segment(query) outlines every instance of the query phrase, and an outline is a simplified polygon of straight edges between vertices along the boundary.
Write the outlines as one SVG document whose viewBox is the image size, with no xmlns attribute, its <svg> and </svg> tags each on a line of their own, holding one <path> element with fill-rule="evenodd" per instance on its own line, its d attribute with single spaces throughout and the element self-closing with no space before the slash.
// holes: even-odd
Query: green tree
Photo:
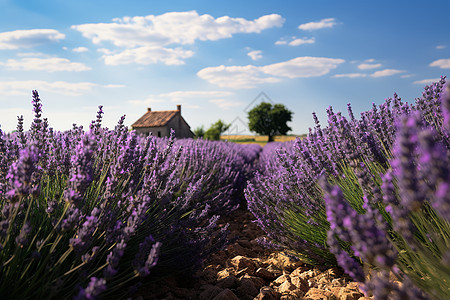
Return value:
<svg viewBox="0 0 450 300">
<path fill-rule="evenodd" d="M 193 132 L 195 136 L 195 138 L 200 138 L 204 137 L 205 131 L 203 125 L 201 126 L 196 128 Z"/>
<path fill-rule="evenodd" d="M 220 140 L 220 135 L 228 129 L 231 125 L 232 124 L 225 124 L 222 120 L 218 120 L 216 123 L 212 124 L 210 128 L 204 133 L 204 138 L 210 140 Z"/>
<path fill-rule="evenodd" d="M 287 127 L 287 122 L 292 120 L 292 112 L 286 108 L 283 104 L 278 104 L 272 105 L 271 103 L 263 102 L 248 112 L 249 126 L 250 131 L 255 132 L 262 135 L 267 135 L 269 142 L 273 140 L 273 135 L 284 135 L 292 129 L 288 126 Z"/>
</svg>

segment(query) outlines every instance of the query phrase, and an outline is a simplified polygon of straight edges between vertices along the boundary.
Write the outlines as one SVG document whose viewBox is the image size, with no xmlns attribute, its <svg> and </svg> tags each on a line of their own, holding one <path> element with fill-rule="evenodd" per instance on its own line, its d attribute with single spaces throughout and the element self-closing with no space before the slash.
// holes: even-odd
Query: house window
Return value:
<svg viewBox="0 0 450 300">
<path fill-rule="evenodd" d="M 157 137 L 161 137 L 161 131 L 158 131 L 157 135 L 159 136 Z"/>
</svg>

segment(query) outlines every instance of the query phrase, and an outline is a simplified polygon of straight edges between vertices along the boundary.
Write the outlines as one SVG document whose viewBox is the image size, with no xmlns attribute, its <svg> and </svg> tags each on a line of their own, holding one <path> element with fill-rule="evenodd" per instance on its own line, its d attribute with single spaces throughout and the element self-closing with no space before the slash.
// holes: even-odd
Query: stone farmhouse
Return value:
<svg viewBox="0 0 450 300">
<path fill-rule="evenodd" d="M 190 127 L 181 115 L 181 105 L 177 105 L 177 110 L 157 111 L 152 111 L 151 108 L 148 108 L 146 113 L 134 123 L 131 125 L 132 129 L 136 131 L 139 134 L 147 136 L 151 134 L 152 135 L 158 137 L 168 137 L 170 134 L 170 130 L 171 128 L 175 130 L 175 137 L 180 138 L 193 138 L 194 136 L 193 132 L 191 131 Z"/>
</svg>

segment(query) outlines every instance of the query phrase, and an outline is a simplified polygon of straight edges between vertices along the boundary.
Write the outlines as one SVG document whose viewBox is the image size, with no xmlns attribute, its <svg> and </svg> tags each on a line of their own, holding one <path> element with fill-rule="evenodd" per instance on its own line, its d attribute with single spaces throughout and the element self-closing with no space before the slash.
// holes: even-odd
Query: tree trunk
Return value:
<svg viewBox="0 0 450 300">
<path fill-rule="evenodd" d="M 268 135 L 268 142 L 272 142 L 275 140 L 272 138 L 275 138 L 271 135 Z"/>
</svg>

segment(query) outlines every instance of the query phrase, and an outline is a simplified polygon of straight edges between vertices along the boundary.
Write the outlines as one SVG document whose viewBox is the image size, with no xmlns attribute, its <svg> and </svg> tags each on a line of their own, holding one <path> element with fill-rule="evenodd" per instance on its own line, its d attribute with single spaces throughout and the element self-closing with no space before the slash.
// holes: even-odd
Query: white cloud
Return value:
<svg viewBox="0 0 450 300">
<path fill-rule="evenodd" d="M 305 44 L 313 44 L 315 43 L 315 39 L 313 38 L 307 39 L 309 38 L 297 38 L 293 40 L 287 45 L 292 46 L 297 46 Z"/>
<path fill-rule="evenodd" d="M 224 99 L 212 99 L 214 100 L 209 100 L 210 103 L 214 103 L 215 104 L 220 108 L 224 109 L 228 109 L 232 107 L 240 106 L 243 104 L 240 102 L 228 101 Z"/>
<path fill-rule="evenodd" d="M 230 96 L 234 95 L 234 93 L 229 91 L 175 91 L 173 92 L 172 92 L 160 94 L 160 97 L 171 99 L 171 101 L 178 101 L 182 99 L 189 99 L 208 98 L 223 97 Z"/>
<path fill-rule="evenodd" d="M 153 15 L 118 18 L 114 19 L 112 23 L 97 23 L 77 25 L 72 26 L 72 28 L 81 32 L 83 36 L 90 39 L 96 44 L 106 41 L 112 42 L 115 46 L 130 47 L 156 45 L 181 44 L 192 44 L 197 40 L 216 40 L 226 38 L 230 38 L 233 34 L 240 33 L 258 33 L 267 28 L 283 26 L 284 20 L 281 16 L 276 14 L 266 15 L 252 21 L 241 18 L 233 18 L 226 16 L 220 17 L 216 19 L 208 14 L 200 15 L 195 11 L 190 11 L 186 12 L 171 12 L 160 15 Z"/>
<path fill-rule="evenodd" d="M 437 82 L 441 79 L 439 78 L 435 78 L 431 79 L 425 79 L 412 82 L 415 84 L 427 85 L 431 84 L 435 82 Z"/>
<path fill-rule="evenodd" d="M 368 74 L 358 73 L 349 73 L 345 74 L 336 74 L 331 77 L 338 78 L 355 78 L 366 77 L 367 75 Z"/>
<path fill-rule="evenodd" d="M 371 58 L 372 59 L 367 59 L 363 62 L 370 63 L 371 63 L 375 61 L 375 59 Z"/>
<path fill-rule="evenodd" d="M 184 64 L 183 59 L 193 56 L 193 51 L 185 50 L 180 47 L 176 48 L 168 48 L 157 46 L 145 46 L 132 49 L 127 49 L 117 54 L 107 54 L 103 56 L 106 65 L 117 65 L 134 63 L 146 65 L 161 62 L 165 63 L 167 65 L 179 65 Z"/>
<path fill-rule="evenodd" d="M 276 40 L 275 45 L 285 45 L 289 43 L 285 40 L 281 40 L 283 39 L 277 41 Z"/>
<path fill-rule="evenodd" d="M 61 71 L 76 72 L 90 70 L 91 68 L 81 63 L 73 62 L 67 59 L 63 58 L 35 58 L 25 58 L 18 60 L 14 59 L 10 59 L 4 63 L 0 63 L 0 65 L 3 65 L 9 69 L 15 70 L 36 71 L 41 71 L 54 72 Z"/>
<path fill-rule="evenodd" d="M 270 75 L 291 78 L 308 77 L 312 77 L 321 76 L 327 74 L 331 70 L 336 68 L 341 63 L 346 61 L 342 59 L 338 59 L 319 57 L 307 57 L 298 57 L 285 62 L 277 63 L 265 66 L 260 67 L 261 71 L 265 73 Z"/>
<path fill-rule="evenodd" d="M 363 70 L 368 70 L 378 68 L 382 66 L 381 64 L 373 64 L 363 63 L 358 65 L 358 69 Z"/>
<path fill-rule="evenodd" d="M 57 81 L 51 82 L 40 80 L 25 80 L 21 81 L 0 81 L 0 94 L 15 96 L 16 95 L 30 95 L 31 91 L 35 89 L 39 91 L 47 91 L 52 93 L 64 95 L 69 96 L 79 96 L 85 94 L 89 92 L 94 88 L 98 87 L 105 88 L 111 87 L 111 85 L 100 85 L 95 83 L 87 82 L 73 82 Z M 115 87 L 119 87 L 118 85 Z"/>
<path fill-rule="evenodd" d="M 78 52 L 78 53 L 90 51 L 89 50 L 87 47 L 78 47 L 71 50 L 74 52 Z"/>
<path fill-rule="evenodd" d="M 325 28 L 331 28 L 335 25 L 337 24 L 334 18 L 326 18 L 328 19 L 323 19 L 317 22 L 311 22 L 299 25 L 298 28 L 302 30 L 305 30 L 310 31 Z"/>
<path fill-rule="evenodd" d="M 256 51 L 251 51 L 246 54 L 251 58 L 251 59 L 255 61 L 261 59 L 263 57 L 261 53 L 263 52 L 260 50 L 254 50 Z"/>
<path fill-rule="evenodd" d="M 96 23 L 75 25 L 71 28 L 80 31 L 84 37 L 91 39 L 94 44 L 99 44 L 103 42 L 109 42 L 118 47 L 129 48 L 122 53 L 104 57 L 106 64 L 118 64 L 135 62 L 140 63 L 146 62 L 150 63 L 163 62 L 167 64 L 181 64 L 182 59 L 192 56 L 194 52 L 180 48 L 173 48 L 173 45 L 183 45 L 194 44 L 197 40 L 206 41 L 212 41 L 231 37 L 235 34 L 242 33 L 259 33 L 263 30 L 274 27 L 281 27 L 284 22 L 283 18 L 278 14 L 265 15 L 253 20 L 247 20 L 243 18 L 234 18 L 227 16 L 215 18 L 207 14 L 199 15 L 196 11 L 172 12 L 159 15 L 153 15 L 117 18 L 111 23 Z M 150 58 L 156 53 L 157 59 Z"/>
<path fill-rule="evenodd" d="M 293 78 L 321 76 L 327 74 L 330 70 L 334 69 L 345 60 L 339 59 L 318 57 L 298 57 L 291 60 L 287 61 L 259 67 L 251 65 L 243 66 L 226 66 L 222 65 L 217 67 L 208 67 L 201 70 L 197 73 L 199 77 L 211 83 L 219 86 L 238 89 L 243 88 L 252 88 L 259 84 L 280 82 L 283 78 Z"/>
<path fill-rule="evenodd" d="M 226 66 L 222 65 L 217 67 L 208 67 L 201 70 L 197 73 L 199 77 L 213 84 L 223 87 L 233 88 L 237 89 L 244 88 L 252 88 L 259 84 L 280 82 L 280 78 L 264 76 L 261 71 L 260 68 L 252 65 L 242 66 Z"/>
<path fill-rule="evenodd" d="M 23 53 L 17 53 L 17 56 L 20 57 L 44 57 L 49 56 L 43 53 L 37 52 L 25 52 Z"/>
<path fill-rule="evenodd" d="M 434 61 L 428 66 L 434 67 L 438 67 L 444 69 L 449 69 L 450 67 L 450 59 L 440 59 L 435 61 Z"/>
<path fill-rule="evenodd" d="M 104 88 L 122 88 L 126 87 L 125 85 L 121 84 L 106 84 L 108 85 L 103 85 Z"/>
<path fill-rule="evenodd" d="M 179 102 L 196 100 L 203 99 L 208 99 L 213 100 L 219 98 L 228 97 L 234 95 L 234 93 L 227 91 L 173 91 L 175 92 L 164 93 L 153 95 L 148 96 L 145 100 L 131 100 L 127 102 L 136 105 L 148 105 L 154 103 L 161 103 L 170 101 L 173 102 Z"/>
<path fill-rule="evenodd" d="M 448 46 L 444 45 L 439 45 L 435 47 L 437 48 L 435 49 L 440 49 L 438 50 L 443 49 L 444 49 Z"/>
<path fill-rule="evenodd" d="M 22 48 L 29 48 L 52 42 L 54 42 L 65 38 L 65 35 L 61 33 L 56 30 L 50 29 L 33 29 L 29 30 L 18 30 L 0 33 L 0 50 L 14 50 Z"/>
<path fill-rule="evenodd" d="M 372 77 L 382 77 L 391 76 L 396 74 L 406 72 L 402 70 L 392 69 L 385 69 L 383 70 L 377 71 L 370 75 Z"/>
<path fill-rule="evenodd" d="M 115 53 L 116 52 L 109 50 L 111 49 L 104 48 L 101 48 L 97 49 L 97 51 L 106 55 L 110 55 Z"/>
<path fill-rule="evenodd" d="M 275 45 L 282 45 L 297 46 L 305 44 L 313 44 L 315 43 L 315 39 L 313 38 L 296 38 L 295 35 L 289 43 L 286 39 L 281 39 L 275 42 Z"/>
</svg>

